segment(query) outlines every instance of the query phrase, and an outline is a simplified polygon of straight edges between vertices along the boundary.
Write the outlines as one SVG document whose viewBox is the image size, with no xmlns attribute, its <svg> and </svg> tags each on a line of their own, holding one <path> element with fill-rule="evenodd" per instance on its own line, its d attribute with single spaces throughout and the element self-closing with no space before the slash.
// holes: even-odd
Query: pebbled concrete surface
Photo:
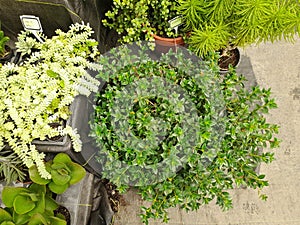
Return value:
<svg viewBox="0 0 300 225">
<path fill-rule="evenodd" d="M 269 196 L 266 202 L 260 200 L 256 190 L 244 189 L 236 189 L 231 191 L 233 199 L 233 209 L 223 213 L 213 202 L 201 208 L 196 212 L 191 212 L 187 213 L 176 208 L 170 210 L 170 225 L 300 225 L 300 152 L 300 51 L 300 38 L 298 38 L 294 44 L 284 42 L 268 43 L 257 46 L 252 46 L 242 50 L 242 60 L 238 72 L 243 74 L 251 80 L 250 84 L 255 84 L 254 75 L 258 84 L 262 87 L 271 88 L 275 99 L 278 105 L 278 109 L 272 110 L 267 117 L 269 122 L 276 123 L 281 126 L 280 132 L 278 136 L 282 141 L 280 148 L 274 150 L 276 159 L 271 165 L 261 165 L 260 172 L 265 173 L 270 185 L 263 191 Z M 114 222 L 115 225 L 142 225 L 138 216 L 140 206 L 142 201 L 133 189 L 124 196 L 119 213 L 115 215 Z M 159 225 L 163 223 L 152 221 L 150 225 Z"/>
</svg>

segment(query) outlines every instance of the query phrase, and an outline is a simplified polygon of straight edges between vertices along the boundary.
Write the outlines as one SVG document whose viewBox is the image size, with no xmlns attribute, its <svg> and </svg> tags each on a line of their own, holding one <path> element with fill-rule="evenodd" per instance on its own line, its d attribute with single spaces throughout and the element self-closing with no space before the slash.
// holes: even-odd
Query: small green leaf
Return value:
<svg viewBox="0 0 300 225">
<path fill-rule="evenodd" d="M 67 183 L 63 185 L 58 185 L 53 182 L 50 182 L 48 185 L 49 189 L 53 192 L 57 194 L 61 194 L 66 191 L 69 186 L 69 184 Z"/>
<path fill-rule="evenodd" d="M 50 182 L 52 180 L 48 179 L 45 179 L 41 177 L 37 169 L 36 165 L 33 166 L 29 168 L 29 173 L 30 179 L 34 182 L 38 184 L 44 185 Z"/>
<path fill-rule="evenodd" d="M 13 207 L 14 201 L 17 196 L 23 192 L 26 193 L 30 192 L 25 188 L 21 187 L 4 187 L 3 191 L 2 192 L 2 201 L 6 206 L 10 208 Z"/>
<path fill-rule="evenodd" d="M 53 160 L 54 163 L 65 163 L 65 164 L 73 161 L 71 159 L 67 154 L 63 153 L 60 153 L 56 155 Z"/>
<path fill-rule="evenodd" d="M 11 213 L 9 213 L 5 210 L 1 208 L 0 209 L 0 224 L 5 221 L 11 221 L 12 220 L 12 216 L 9 214 Z"/>
<path fill-rule="evenodd" d="M 63 185 L 68 184 L 71 178 L 71 176 L 63 169 L 59 169 L 61 170 L 52 170 L 51 173 L 52 181 L 57 185 Z M 63 171 L 65 172 L 62 172 Z"/>
<path fill-rule="evenodd" d="M 71 174 L 71 178 L 69 182 L 70 185 L 74 184 L 78 182 L 82 179 L 83 179 L 86 174 L 86 172 L 84 168 L 78 164 L 73 162 L 71 163 L 69 163 L 68 166 L 69 167 L 71 171 L 70 176 Z"/>
<path fill-rule="evenodd" d="M 23 214 L 27 213 L 35 208 L 36 204 L 36 203 L 31 200 L 28 196 L 24 196 L 20 195 L 16 197 L 13 204 L 14 210 L 19 214 Z"/>
</svg>

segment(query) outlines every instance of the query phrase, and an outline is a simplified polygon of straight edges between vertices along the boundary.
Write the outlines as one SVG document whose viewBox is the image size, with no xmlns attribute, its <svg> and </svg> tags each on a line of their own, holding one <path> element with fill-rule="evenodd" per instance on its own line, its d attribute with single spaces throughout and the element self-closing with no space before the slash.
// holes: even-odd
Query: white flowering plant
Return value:
<svg viewBox="0 0 300 225">
<path fill-rule="evenodd" d="M 42 178 L 50 179 L 51 175 L 47 171 L 45 167 L 44 160 L 45 154 L 37 150 L 34 144 L 32 144 L 33 140 L 43 140 L 62 135 L 69 135 L 72 141 L 73 147 L 75 151 L 81 151 L 81 143 L 80 138 L 75 129 L 67 125 L 65 126 L 52 127 L 51 123 L 61 122 L 68 119 L 71 113 L 69 107 L 77 94 L 89 95 L 92 91 L 96 91 L 99 83 L 86 70 L 98 70 L 98 65 L 94 63 L 99 55 L 97 47 L 98 44 L 91 36 L 93 32 L 89 25 L 81 24 L 73 24 L 67 32 L 57 30 L 56 35 L 50 38 L 43 37 L 44 41 L 42 43 L 37 40 L 28 32 L 22 32 L 18 37 L 18 42 L 16 43 L 17 51 L 21 52 L 22 56 L 27 56 L 20 64 L 7 64 L 0 68 L 0 122 L 2 125 L 0 128 L 0 146 L 9 146 L 18 156 L 28 168 L 35 165 Z"/>
</svg>

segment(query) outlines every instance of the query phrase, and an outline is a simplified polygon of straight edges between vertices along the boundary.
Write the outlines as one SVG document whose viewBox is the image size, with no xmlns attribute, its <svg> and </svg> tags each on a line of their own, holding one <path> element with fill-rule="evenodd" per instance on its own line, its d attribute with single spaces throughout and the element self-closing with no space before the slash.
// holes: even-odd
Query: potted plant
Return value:
<svg viewBox="0 0 300 225">
<path fill-rule="evenodd" d="M 268 183 L 263 174 L 259 174 L 255 169 L 260 163 L 270 163 L 273 159 L 273 152 L 261 152 L 261 148 L 266 146 L 277 147 L 279 142 L 274 134 L 278 132 L 278 125 L 267 123 L 264 114 L 276 106 L 270 91 L 256 86 L 250 90 L 246 90 L 243 85 L 244 77 L 238 75 L 232 68 L 226 77 L 220 77 L 217 62 L 213 60 L 202 61 L 187 51 L 180 48 L 176 53 L 172 52 L 167 53 L 157 60 L 147 48 L 128 45 L 114 49 L 108 54 L 100 59 L 100 63 L 103 67 L 98 77 L 106 81 L 106 87 L 98 93 L 95 110 L 95 118 L 91 121 L 92 129 L 91 134 L 100 148 L 95 159 L 100 163 L 98 167 L 102 175 L 118 186 L 120 192 L 125 192 L 129 186 L 134 186 L 143 199 L 150 202 L 148 206 L 142 206 L 143 213 L 141 215 L 142 222 L 148 224 L 149 218 L 160 219 L 164 222 L 168 221 L 167 209 L 176 206 L 188 210 L 197 210 L 201 205 L 206 204 L 214 200 L 221 208 L 226 209 L 232 207 L 232 201 L 228 190 L 241 186 L 262 190 Z M 265 194 L 260 194 L 261 199 L 266 199 Z"/>
<path fill-rule="evenodd" d="M 0 23 L 0 64 L 2 64 L 8 62 L 12 57 L 13 56 L 13 52 L 11 48 L 7 45 L 6 45 L 9 40 L 9 37 L 5 36 L 3 31 L 1 29 L 1 21 Z"/>
<path fill-rule="evenodd" d="M 128 1 L 120 1 L 114 0 L 112 10 L 105 13 L 107 18 L 102 21 L 104 25 L 116 31 L 121 37 L 119 40 L 120 43 L 127 43 L 141 40 L 152 41 L 156 40 L 157 45 L 167 46 L 182 45 L 184 44 L 182 36 L 178 35 L 175 31 L 170 28 L 169 20 L 173 19 L 178 16 L 176 8 L 178 4 L 178 0 L 166 1 L 168 0 L 156 1 L 141 0 L 135 1 L 132 0 Z M 162 46 L 162 52 L 164 50 Z"/>
<path fill-rule="evenodd" d="M 44 178 L 50 179 L 51 175 L 47 171 L 44 162 L 45 154 L 38 151 L 33 142 L 36 140 L 43 140 L 54 137 L 67 135 L 71 138 L 72 144 L 72 148 L 76 151 L 81 151 L 81 143 L 80 138 L 76 131 L 68 124 L 64 125 L 64 121 L 67 121 L 70 116 L 69 107 L 77 94 L 89 95 L 91 91 L 97 90 L 98 81 L 91 77 L 86 70 L 89 68 L 93 70 L 97 68 L 94 62 L 98 55 L 97 42 L 90 38 L 92 30 L 88 25 L 80 24 L 70 25 L 70 29 L 67 33 L 57 29 L 57 35 L 50 38 L 44 38 L 44 42 L 40 43 L 27 32 L 20 33 L 17 44 L 16 42 L 17 50 L 23 53 L 23 60 L 19 65 L 13 64 L 3 65 L 0 70 L 0 75 L 2 82 L 0 89 L 1 96 L 0 107 L 2 112 L 0 118 L 2 125 L 1 129 L 0 144 L 1 146 L 5 145 L 14 151 L 22 161 L 28 168 L 34 165 L 36 165 L 40 175 Z M 53 127 L 52 123 L 58 123 L 58 126 Z"/>
<path fill-rule="evenodd" d="M 228 64 L 221 62 L 225 60 L 235 67 L 238 62 L 239 56 L 235 55 L 239 53 L 236 49 L 237 46 L 242 47 L 252 44 L 257 44 L 268 41 L 275 41 L 284 38 L 285 40 L 292 41 L 295 34 L 299 34 L 300 30 L 299 21 L 299 4 L 297 1 L 283 0 L 260 0 L 256 1 L 236 0 L 223 1 L 215 0 L 210 1 L 200 0 L 181 0 L 178 9 L 183 18 L 185 25 L 185 29 L 190 32 L 190 36 L 188 40 L 189 45 L 197 55 L 204 57 L 211 51 L 220 51 L 220 65 L 222 71 L 228 69 Z"/>
<path fill-rule="evenodd" d="M 52 175 L 52 179 L 45 179 L 41 177 L 37 170 L 36 166 L 32 166 L 29 170 L 29 175 L 31 182 L 27 187 L 5 186 L 2 191 L 2 201 L 6 207 L 5 209 L 0 208 L 0 218 L 1 224 L 4 222 L 12 222 L 9 224 L 52 224 L 63 225 L 70 224 L 70 216 L 68 212 L 66 215 L 61 214 L 61 207 L 57 201 L 55 201 L 57 194 L 62 194 L 69 189 L 70 185 L 74 185 L 84 178 L 86 173 L 84 168 L 71 160 L 69 156 L 65 153 L 58 153 L 53 159 L 46 162 L 47 166 L 47 171 Z M 67 210 L 73 207 L 72 205 L 66 207 Z"/>
<path fill-rule="evenodd" d="M 99 200 L 99 196 L 104 196 L 106 192 L 102 184 L 95 184 L 97 179 L 93 174 L 86 172 L 86 176 L 79 182 L 74 185 L 69 186 L 80 179 L 85 170 L 77 164 L 70 161 L 70 156 L 81 164 L 86 163 L 79 160 L 79 152 L 82 148 L 87 151 L 86 139 L 82 125 L 82 120 L 85 116 L 88 101 L 87 97 L 92 92 L 98 89 L 99 82 L 90 75 L 100 68 L 95 62 L 99 55 L 97 42 L 91 38 L 92 30 L 88 25 L 80 24 L 70 25 L 69 31 L 65 32 L 57 29 L 55 36 L 48 38 L 41 34 L 44 43 L 40 43 L 30 32 L 23 32 L 18 36 L 17 51 L 21 53 L 20 61 L 16 64 L 6 64 L 0 70 L 0 76 L 3 81 L 0 89 L 1 95 L 0 107 L 5 113 L 1 114 L 0 119 L 3 124 L 1 129 L 0 144 L 6 146 L 0 151 L 1 159 L 0 172 L 7 184 L 13 181 L 22 181 L 23 175 L 32 182 L 42 185 L 46 185 L 47 190 L 57 195 L 56 200 L 70 211 L 72 224 L 81 225 L 88 224 L 89 220 L 99 224 L 100 217 L 106 218 L 106 224 L 110 223 L 112 212 L 107 198 L 103 197 Z M 21 184 L 13 182 L 12 186 Z M 2 187 L 3 182 L 0 183 L 0 192 Z M 85 192 L 78 194 L 84 188 Z M 92 213 L 94 219 L 89 219 Z M 68 153 L 68 156 L 60 152 Z M 68 172 L 74 172 L 74 176 Z M 54 159 L 49 161 L 49 157 Z"/>
</svg>

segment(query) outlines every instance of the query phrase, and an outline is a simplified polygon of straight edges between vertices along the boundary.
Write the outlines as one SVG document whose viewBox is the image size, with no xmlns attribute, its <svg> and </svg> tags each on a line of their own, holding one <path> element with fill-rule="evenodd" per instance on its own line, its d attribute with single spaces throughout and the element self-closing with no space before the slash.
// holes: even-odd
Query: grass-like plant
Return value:
<svg viewBox="0 0 300 225">
<path fill-rule="evenodd" d="M 8 184 L 9 184 L 16 181 L 24 181 L 26 177 L 26 169 L 25 169 L 22 161 L 15 152 L 14 152 L 10 150 L 6 150 L 4 148 L 0 149 L 0 179 L 2 179 Z"/>
<path fill-rule="evenodd" d="M 264 175 L 257 173 L 256 169 L 259 164 L 272 162 L 274 156 L 272 152 L 265 152 L 261 149 L 269 145 L 272 149 L 278 146 L 279 142 L 274 134 L 278 132 L 278 126 L 267 122 L 264 115 L 272 108 L 276 108 L 276 104 L 271 96 L 271 91 L 256 86 L 249 90 L 244 89 L 245 78 L 236 74 L 233 69 L 224 77 L 220 77 L 215 55 L 211 55 L 211 61 L 198 61 L 178 49 L 176 53 L 169 53 L 156 61 L 150 59 L 144 51 L 135 49 L 134 53 L 126 48 L 120 48 L 111 51 L 109 55 L 102 57 L 100 63 L 104 69 L 100 71 L 99 77 L 107 82 L 107 87 L 98 94 L 98 100 L 95 109 L 95 118 L 92 124 L 92 133 L 100 147 L 97 159 L 102 167 L 102 175 L 117 185 L 120 191 L 126 191 L 128 185 L 135 186 L 137 190 L 143 199 L 150 202 L 149 206 L 143 206 L 141 217 L 143 223 L 148 224 L 149 218 L 160 219 L 164 222 L 168 221 L 167 209 L 176 206 L 188 210 L 198 210 L 202 204 L 206 204 L 214 200 L 223 209 L 229 209 L 233 204 L 228 190 L 242 186 L 260 190 L 269 185 Z M 260 194 L 261 199 L 266 199 L 265 194 Z"/>
<path fill-rule="evenodd" d="M 294 36 L 300 33 L 300 9 L 298 1 L 290 0 L 255 0 L 251 1 L 245 0 L 213 0 L 209 1 L 203 0 L 180 0 L 178 10 L 183 16 L 185 22 L 186 30 L 191 32 L 188 41 L 192 49 L 200 56 L 206 56 L 211 51 L 217 51 L 221 49 L 230 48 L 237 46 L 243 47 L 252 44 L 258 44 L 262 42 L 279 40 L 283 38 L 288 41 L 293 41 Z"/>
</svg>

